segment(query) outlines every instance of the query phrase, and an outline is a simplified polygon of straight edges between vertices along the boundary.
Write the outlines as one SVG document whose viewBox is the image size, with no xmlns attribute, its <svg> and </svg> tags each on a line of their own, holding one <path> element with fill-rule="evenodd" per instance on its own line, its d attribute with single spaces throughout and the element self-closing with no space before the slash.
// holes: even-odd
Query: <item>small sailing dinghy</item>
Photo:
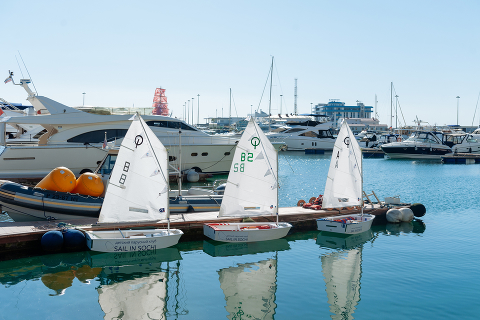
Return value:
<svg viewBox="0 0 480 320">
<path fill-rule="evenodd" d="M 342 208 L 356 206 L 361 206 L 361 213 L 324 218 L 317 220 L 317 226 L 318 230 L 347 234 L 354 234 L 363 232 L 369 230 L 374 219 L 373 215 L 363 213 L 363 186 L 362 163 L 362 155 L 360 147 L 346 121 L 343 121 L 342 125 L 334 146 L 323 197 L 322 209 L 335 208 Z"/>
<path fill-rule="evenodd" d="M 204 234 L 211 239 L 224 242 L 251 242 L 278 239 L 286 236 L 292 226 L 288 223 L 278 223 L 278 172 L 277 152 L 252 117 L 249 122 L 236 148 L 222 202 L 219 213 L 219 217 L 242 217 L 272 215 L 276 215 L 276 222 L 232 223 L 204 223 Z"/>
<path fill-rule="evenodd" d="M 152 222 L 167 219 L 168 223 L 168 229 L 157 229 L 125 230 L 117 229 L 106 231 L 86 231 L 87 246 L 93 251 L 108 252 L 123 252 L 153 250 L 164 248 L 177 244 L 183 232 L 177 229 L 170 229 L 167 160 L 167 151 L 163 145 L 140 116 L 135 115 L 127 133 L 122 142 L 117 159 L 109 180 L 109 184 L 100 213 L 98 222 L 104 224 L 148 222 Z"/>
</svg>

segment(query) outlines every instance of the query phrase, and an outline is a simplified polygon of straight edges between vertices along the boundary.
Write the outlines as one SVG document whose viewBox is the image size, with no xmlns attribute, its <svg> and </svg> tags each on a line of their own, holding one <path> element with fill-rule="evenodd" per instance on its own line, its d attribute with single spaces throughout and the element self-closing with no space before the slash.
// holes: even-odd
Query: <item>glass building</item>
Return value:
<svg viewBox="0 0 480 320">
<path fill-rule="evenodd" d="M 315 114 L 327 116 L 332 119 L 347 118 L 372 118 L 373 108 L 372 106 L 365 106 L 362 102 L 358 101 L 356 106 L 346 106 L 344 102 L 341 102 L 337 99 L 330 99 L 327 104 L 321 103 L 317 104 L 313 107 L 312 114 Z"/>
</svg>

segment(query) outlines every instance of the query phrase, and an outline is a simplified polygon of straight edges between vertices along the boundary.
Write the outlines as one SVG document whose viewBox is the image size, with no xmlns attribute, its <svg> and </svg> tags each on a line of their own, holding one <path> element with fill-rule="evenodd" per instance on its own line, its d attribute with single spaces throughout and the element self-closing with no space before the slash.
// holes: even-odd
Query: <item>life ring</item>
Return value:
<svg viewBox="0 0 480 320">
<path fill-rule="evenodd" d="M 396 138 L 398 139 L 395 141 L 400 142 L 402 141 L 402 138 L 400 136 Z"/>
<path fill-rule="evenodd" d="M 312 197 L 309 199 L 309 203 L 311 204 L 315 203 L 313 202 L 318 198 L 314 197 Z"/>
<path fill-rule="evenodd" d="M 299 207 L 303 206 L 306 202 L 302 199 L 297 202 L 297 206 Z"/>
</svg>

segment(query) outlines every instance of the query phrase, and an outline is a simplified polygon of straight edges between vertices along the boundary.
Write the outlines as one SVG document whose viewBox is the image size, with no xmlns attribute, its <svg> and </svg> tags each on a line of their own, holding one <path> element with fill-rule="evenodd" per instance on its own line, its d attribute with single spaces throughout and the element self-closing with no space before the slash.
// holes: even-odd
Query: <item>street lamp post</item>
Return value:
<svg viewBox="0 0 480 320">
<path fill-rule="evenodd" d="M 190 124 L 194 125 L 194 98 L 192 98 L 192 123 Z"/>
<path fill-rule="evenodd" d="M 86 93 L 84 93 L 86 92 L 82 93 L 83 97 L 83 102 L 82 106 L 84 106 L 85 96 Z"/>
<path fill-rule="evenodd" d="M 282 112 L 282 101 L 283 95 L 280 95 L 280 108 L 279 113 L 281 116 Z"/>
<path fill-rule="evenodd" d="M 457 127 L 459 124 L 459 99 L 460 97 L 458 96 L 456 97 L 457 101 Z"/>
<path fill-rule="evenodd" d="M 197 126 L 200 122 L 199 121 L 199 96 L 201 95 L 197 94 Z"/>
</svg>

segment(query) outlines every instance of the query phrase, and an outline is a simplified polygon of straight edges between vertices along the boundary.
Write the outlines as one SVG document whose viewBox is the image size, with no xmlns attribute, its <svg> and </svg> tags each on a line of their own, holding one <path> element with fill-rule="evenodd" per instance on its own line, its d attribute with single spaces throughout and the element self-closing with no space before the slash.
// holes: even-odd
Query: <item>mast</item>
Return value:
<svg viewBox="0 0 480 320">
<path fill-rule="evenodd" d="M 273 72 L 273 68 L 274 58 L 272 55 L 272 62 L 270 72 L 270 82 L 269 105 L 269 130 L 270 132 L 271 115 L 271 104 L 272 88 Z"/>
<path fill-rule="evenodd" d="M 392 129 L 392 125 L 393 109 L 393 82 L 391 82 L 391 107 L 390 122 L 390 126 Z"/>
<path fill-rule="evenodd" d="M 294 96 L 294 114 L 297 115 L 297 78 L 295 78 Z"/>
<path fill-rule="evenodd" d="M 229 129 L 230 131 L 231 123 L 231 103 L 232 91 L 230 87 L 230 97 L 229 112 Z"/>
<path fill-rule="evenodd" d="M 178 175 L 179 179 L 178 184 L 179 189 L 178 192 L 179 197 L 181 197 L 182 183 L 181 165 L 181 133 L 182 133 L 180 128 L 179 131 L 179 158 L 178 171 Z"/>
<path fill-rule="evenodd" d="M 269 105 L 269 117 L 271 117 L 271 103 L 272 87 L 273 70 L 274 57 L 272 55 L 272 62 L 270 72 L 270 88 Z"/>
<path fill-rule="evenodd" d="M 364 208 L 364 204 L 363 187 L 363 157 L 362 153 L 358 156 L 360 156 L 360 164 L 361 172 L 360 170 L 361 182 L 361 215 L 363 218 Z M 354 139 L 356 138 L 354 137 L 353 137 Z"/>
<path fill-rule="evenodd" d="M 276 160 L 277 170 L 277 174 L 275 176 L 276 180 L 275 182 L 277 186 L 277 191 L 276 196 L 277 200 L 276 203 L 277 207 L 276 218 L 276 224 L 278 227 L 279 219 L 279 208 L 278 191 L 279 187 L 278 174 L 278 152 L 279 151 L 275 150 L 276 154 Z"/>
</svg>

